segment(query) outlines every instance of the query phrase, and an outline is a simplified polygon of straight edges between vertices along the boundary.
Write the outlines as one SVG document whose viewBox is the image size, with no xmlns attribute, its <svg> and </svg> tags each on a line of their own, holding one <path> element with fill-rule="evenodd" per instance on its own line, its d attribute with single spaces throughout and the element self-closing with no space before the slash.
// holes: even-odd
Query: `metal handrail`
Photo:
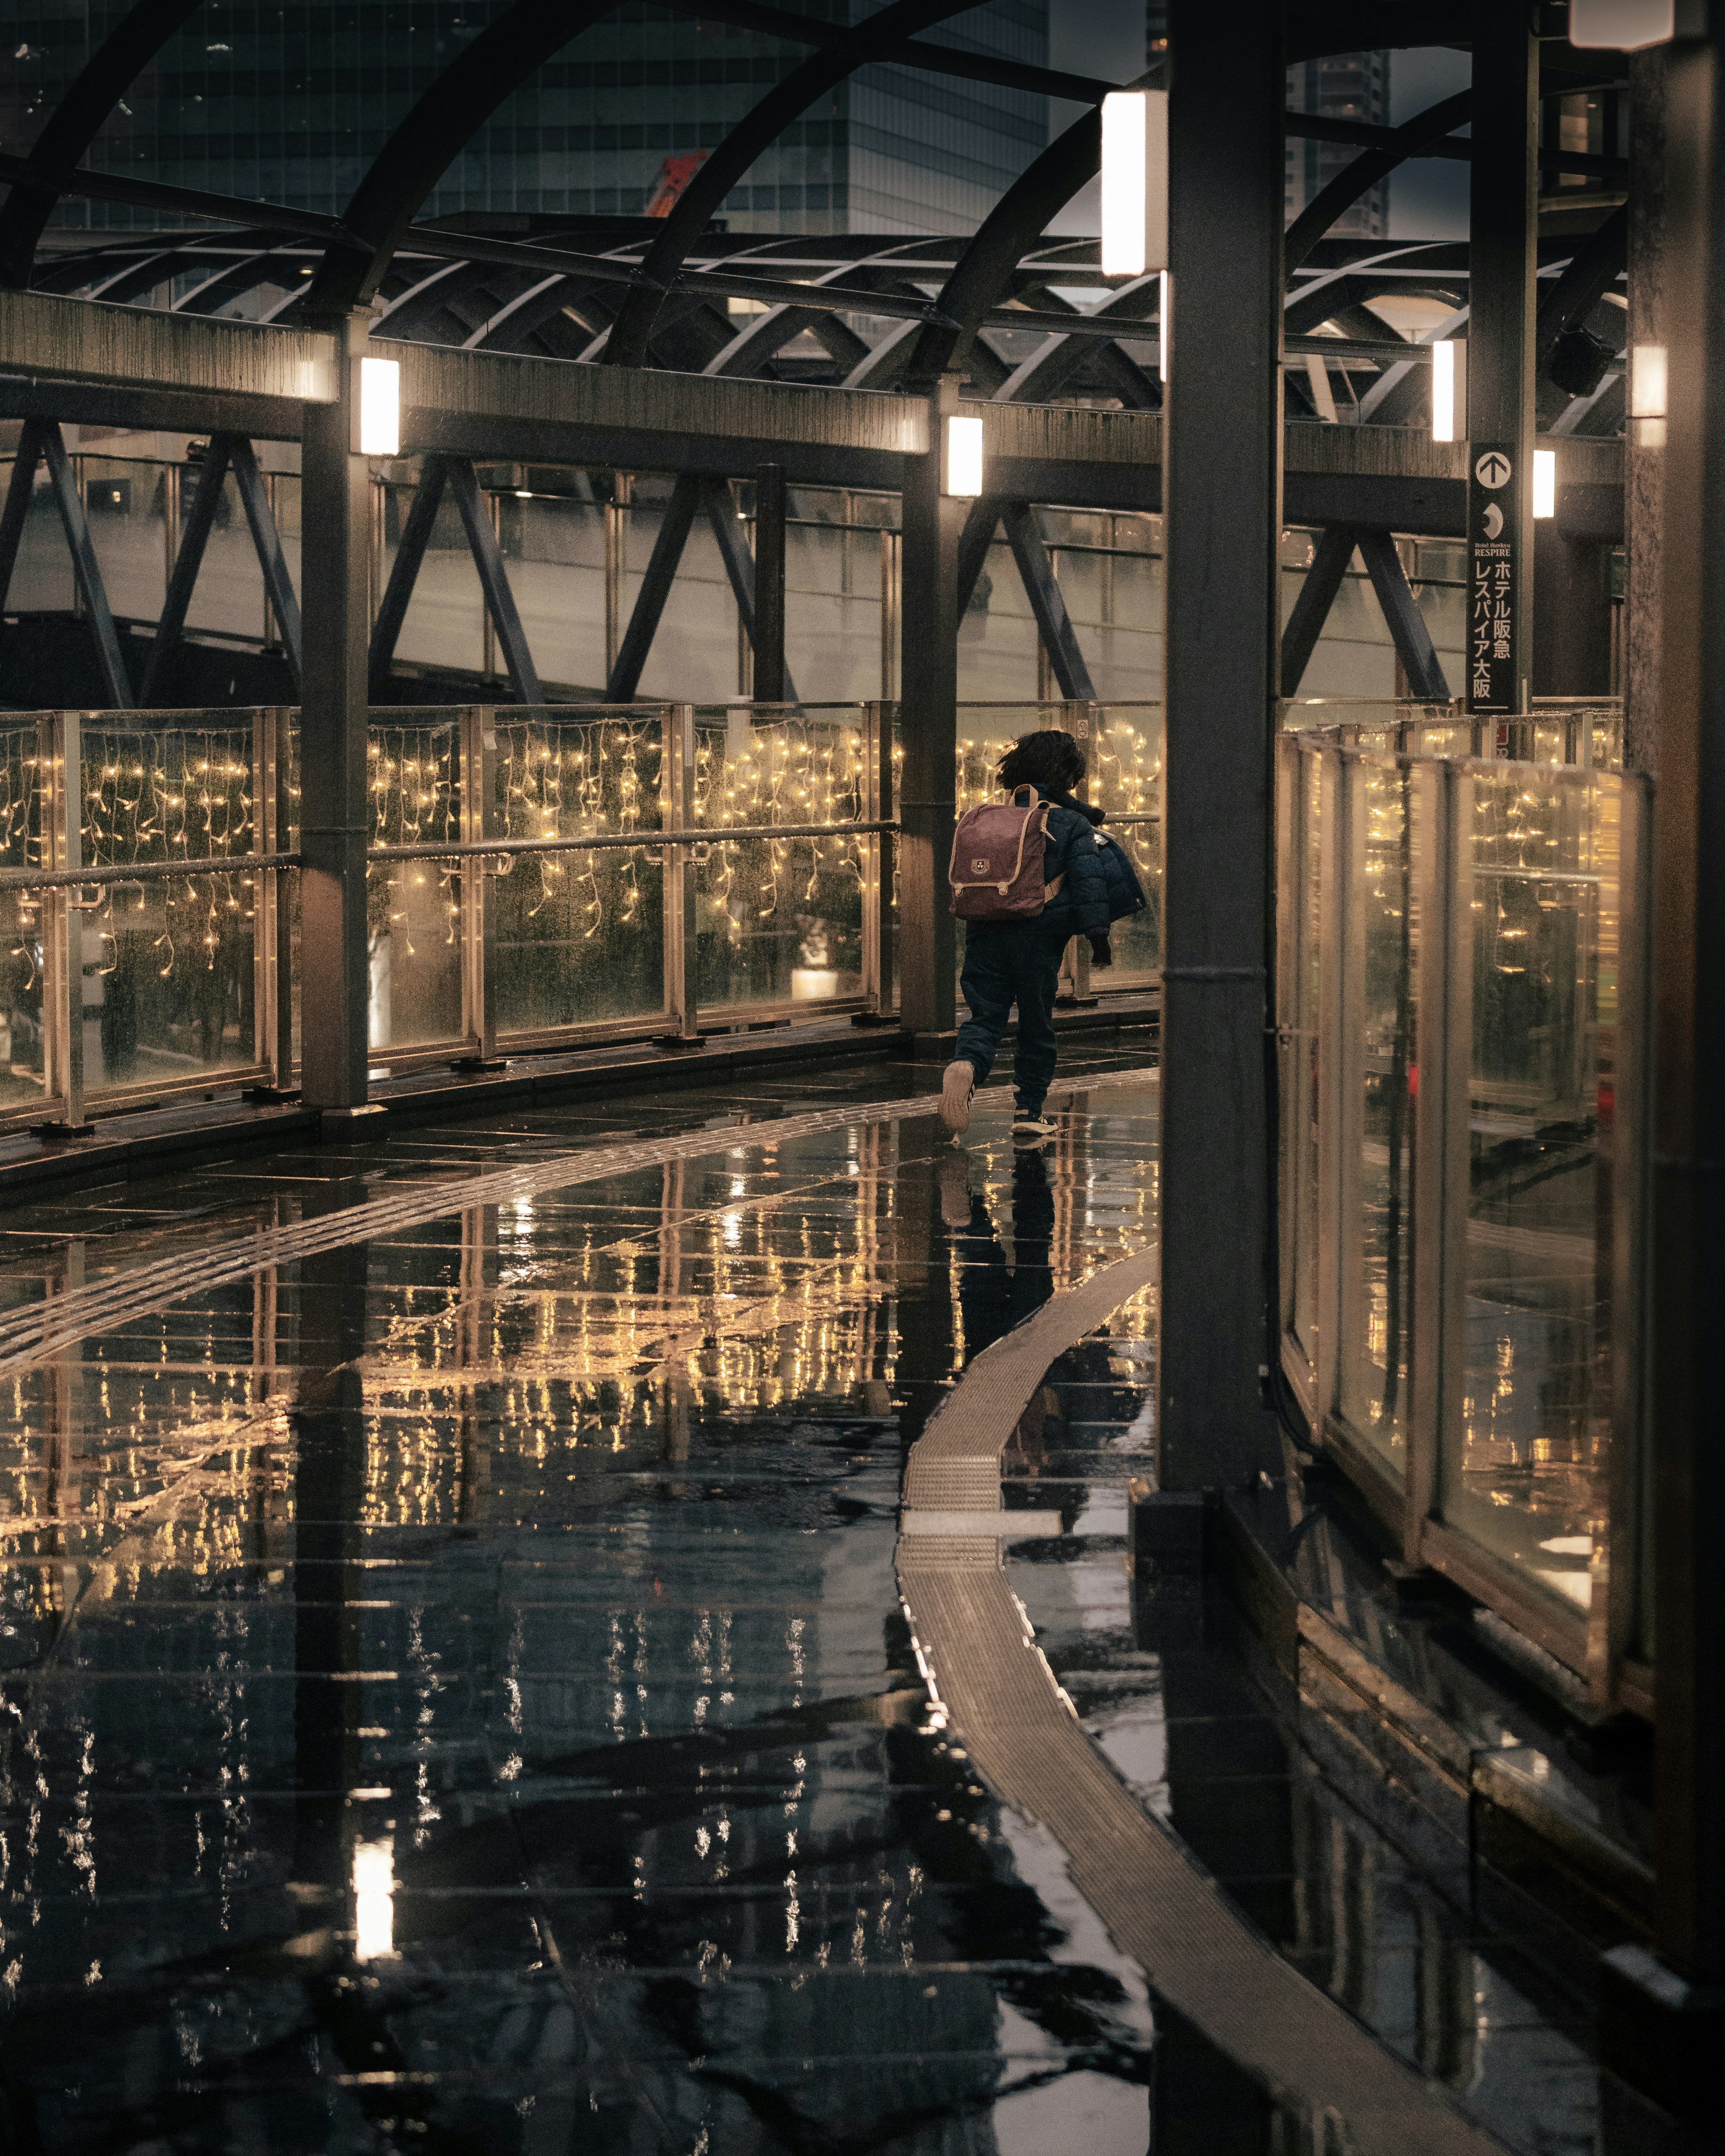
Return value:
<svg viewBox="0 0 1725 2156">
<path fill-rule="evenodd" d="M 298 852 L 211 857 L 180 862 L 142 863 L 105 868 L 47 871 L 0 870 L 0 891 L 122 886 L 166 880 L 182 880 L 203 875 L 228 875 L 246 870 L 267 870 L 303 865 L 303 855 Z"/>
<path fill-rule="evenodd" d="M 543 855 L 567 852 L 675 846 L 692 847 L 747 840 L 838 837 L 895 833 L 901 828 L 896 819 L 883 819 L 829 824 L 691 826 L 670 832 L 655 829 L 632 834 L 603 834 L 577 838 L 432 842 L 367 847 L 367 863 Z M 282 870 L 305 866 L 303 852 L 286 851 L 73 870 L 0 870 L 0 891 L 113 887 L 187 879 L 197 875 Z M 1108 814 L 1106 825 L 1117 829 L 1161 823 L 1159 813 Z"/>
<path fill-rule="evenodd" d="M 575 839 L 513 839 L 505 838 L 368 847 L 367 861 L 430 860 L 528 855 L 598 850 L 708 845 L 747 839 L 844 836 L 894 832 L 900 828 L 896 819 L 875 819 L 841 824 L 739 827 L 692 825 L 669 830 L 655 829 L 629 834 L 608 834 Z"/>
</svg>

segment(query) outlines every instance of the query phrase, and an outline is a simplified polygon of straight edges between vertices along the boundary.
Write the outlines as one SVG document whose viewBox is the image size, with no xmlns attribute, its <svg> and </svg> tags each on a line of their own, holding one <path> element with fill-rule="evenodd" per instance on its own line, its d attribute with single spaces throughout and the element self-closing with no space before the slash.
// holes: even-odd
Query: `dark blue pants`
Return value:
<svg viewBox="0 0 1725 2156">
<path fill-rule="evenodd" d="M 1061 959 L 1067 939 L 1033 925 L 968 923 L 961 987 L 970 1014 L 958 1031 L 954 1056 L 973 1065 L 978 1086 L 988 1078 L 1014 1004 L 1019 1013 L 1014 1077 L 1018 1110 L 1027 1115 L 1039 1114 L 1055 1071 L 1057 1050 L 1052 1019 Z"/>
</svg>

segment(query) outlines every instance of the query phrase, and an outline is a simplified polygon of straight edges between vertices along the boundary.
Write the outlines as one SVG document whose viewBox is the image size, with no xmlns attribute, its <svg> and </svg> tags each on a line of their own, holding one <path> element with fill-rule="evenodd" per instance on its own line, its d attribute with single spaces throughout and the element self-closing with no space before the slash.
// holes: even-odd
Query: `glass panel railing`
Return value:
<svg viewBox="0 0 1725 2156">
<path fill-rule="evenodd" d="M 1600 1106 L 1612 1098 L 1620 915 L 1618 871 L 1621 782 L 1610 775 L 1527 767 L 1502 773 L 1475 767 L 1458 895 L 1468 916 L 1453 928 L 1471 943 L 1472 1040 L 1466 1264 L 1467 1378 L 1461 1418 L 1448 1430 L 1440 1490 L 1445 1520 L 1568 1609 L 1585 1611 L 1590 1604 L 1610 1416 L 1609 1209 L 1600 1146 Z"/>
<path fill-rule="evenodd" d="M 860 834 L 729 839 L 725 829 L 841 824 L 865 819 L 867 713 L 860 705 L 697 706 L 695 823 L 711 844 L 709 857 L 697 870 L 698 1002 L 713 1011 L 852 998 L 861 993 L 863 973 L 863 891 L 869 850 Z"/>
<path fill-rule="evenodd" d="M 1342 1104 L 1340 1136 L 1356 1158 L 1341 1167 L 1338 1411 L 1353 1430 L 1399 1470 L 1405 1452 L 1412 1329 L 1414 1113 L 1417 1088 L 1417 937 L 1412 767 L 1406 761 L 1361 756 L 1340 765 L 1343 820 L 1350 836 L 1344 949 L 1336 957 L 1356 973 L 1343 1081 L 1353 1096 Z"/>
<path fill-rule="evenodd" d="M 494 972 L 495 1025 L 500 1034 L 516 1035 L 576 1025 L 651 1020 L 664 1006 L 663 861 L 652 841 L 662 827 L 663 711 L 649 706 L 505 708 L 485 715 L 494 725 L 494 829 L 507 839 L 539 839 L 643 834 L 641 844 L 563 853 L 507 856 L 508 866 L 490 885 L 494 912 L 488 960 Z"/>
<path fill-rule="evenodd" d="M 1283 699 L 1278 711 L 1281 727 L 1353 746 L 1420 757 L 1477 757 L 1608 769 L 1622 768 L 1623 707 L 1621 699 L 1534 698 L 1527 713 L 1510 719 L 1474 718 L 1454 703 L 1334 696 Z"/>
<path fill-rule="evenodd" d="M 47 1084 L 44 1013 L 44 946 L 42 894 L 27 891 L 0 889 L 0 1111 L 40 1110 Z M 21 873 L 41 865 L 40 715 L 8 714 L 0 716 L 0 870 Z"/>
<path fill-rule="evenodd" d="M 259 715 L 248 711 L 204 711 L 133 717 L 86 714 L 81 725 L 80 866 L 100 872 L 183 865 L 186 875 L 94 885 L 81 912 L 83 1082 L 89 1098 L 120 1088 L 184 1083 L 257 1065 L 255 914 L 259 878 L 239 862 L 255 850 L 254 808 Z"/>
<path fill-rule="evenodd" d="M 1291 737 L 1278 752 L 1281 1253 L 1286 1367 L 1302 1374 L 1316 1429 L 1380 1509 L 1398 1510 L 1404 1556 L 1447 1572 L 1587 1680 L 1602 1707 L 1616 1699 L 1633 1659 L 1649 1653 L 1645 1448 L 1639 1408 L 1640 1301 L 1613 1288 L 1630 1266 L 1645 1132 L 1648 794 L 1643 781 L 1582 766 L 1392 755 L 1309 731 Z"/>
<path fill-rule="evenodd" d="M 370 958 L 370 1043 L 374 1052 L 459 1040 L 463 1034 L 460 873 L 454 860 L 419 860 L 372 862 L 367 871 L 367 919 Z M 375 713 L 369 731 L 370 844 L 376 846 L 459 842 L 463 835 L 461 713 L 454 709 Z"/>
</svg>

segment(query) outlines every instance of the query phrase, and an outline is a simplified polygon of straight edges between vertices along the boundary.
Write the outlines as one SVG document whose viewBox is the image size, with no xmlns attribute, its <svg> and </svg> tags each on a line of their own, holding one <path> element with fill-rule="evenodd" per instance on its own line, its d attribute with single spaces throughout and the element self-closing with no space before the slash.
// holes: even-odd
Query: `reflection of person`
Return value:
<svg viewBox="0 0 1725 2156">
<path fill-rule="evenodd" d="M 952 1248 L 960 1265 L 959 1286 L 967 1362 L 1050 1300 L 1053 1291 L 1050 1254 L 1055 1219 L 1054 1199 L 1045 1158 L 1039 1149 L 1016 1152 L 1013 1163 L 1011 1251 L 1003 1246 L 983 1199 L 968 1189 L 969 1156 L 957 1151 L 942 1158 L 940 1171 L 942 1214 L 952 1233 Z"/>
<path fill-rule="evenodd" d="M 1057 1060 L 1053 1016 L 1063 948 L 1075 933 L 1088 937 L 1096 966 L 1111 964 L 1109 895 L 1092 826 L 1101 817 L 1073 798 L 1070 789 L 1084 778 L 1084 755 L 1072 735 L 1050 729 L 1023 736 L 999 767 L 998 782 L 1009 793 L 1028 786 L 1049 803 L 1044 875 L 1053 893 L 1035 918 L 1005 921 L 968 921 L 961 988 L 969 1014 L 957 1036 L 955 1058 L 944 1074 L 941 1120 L 956 1137 L 968 1129 L 971 1093 L 988 1075 L 1014 1004 L 1018 1010 L 1014 1142 L 1034 1147 L 1053 1133 L 1042 1110 Z"/>
</svg>

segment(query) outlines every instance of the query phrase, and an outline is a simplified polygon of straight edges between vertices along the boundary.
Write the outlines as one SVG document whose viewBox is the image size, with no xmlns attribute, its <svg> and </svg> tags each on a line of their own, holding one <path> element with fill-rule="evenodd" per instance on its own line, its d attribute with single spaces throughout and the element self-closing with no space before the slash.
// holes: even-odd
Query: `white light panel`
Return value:
<svg viewBox="0 0 1725 2156">
<path fill-rule="evenodd" d="M 952 497 L 975 498 L 983 493 L 983 457 L 982 419 L 975 417 L 952 415 L 947 421 L 947 470 L 944 492 Z"/>
<path fill-rule="evenodd" d="M 389 1841 L 356 1844 L 352 1860 L 356 1926 L 353 1958 L 361 1961 L 388 1958 L 393 1953 L 393 1847 Z"/>
<path fill-rule="evenodd" d="M 1166 267 L 1168 244 L 1168 146 L 1167 93 L 1151 90 L 1109 92 L 1102 104 L 1101 269 L 1105 275 L 1135 276 Z"/>
<path fill-rule="evenodd" d="M 391 360 L 367 357 L 361 359 L 359 391 L 359 450 L 361 454 L 393 457 L 400 454 L 400 412 L 399 362 Z"/>
<path fill-rule="evenodd" d="M 1568 31 L 1569 43 L 1576 48 L 1635 51 L 1671 40 L 1676 33 L 1676 0 L 1570 0 Z"/>
<path fill-rule="evenodd" d="M 1535 519 L 1550 519 L 1555 516 L 1556 453 L 1549 449 L 1535 449 L 1532 460 L 1532 515 Z"/>
<path fill-rule="evenodd" d="M 1466 344 L 1461 340 L 1444 339 L 1432 346 L 1432 437 L 1437 442 L 1451 442 L 1466 439 Z"/>
</svg>

